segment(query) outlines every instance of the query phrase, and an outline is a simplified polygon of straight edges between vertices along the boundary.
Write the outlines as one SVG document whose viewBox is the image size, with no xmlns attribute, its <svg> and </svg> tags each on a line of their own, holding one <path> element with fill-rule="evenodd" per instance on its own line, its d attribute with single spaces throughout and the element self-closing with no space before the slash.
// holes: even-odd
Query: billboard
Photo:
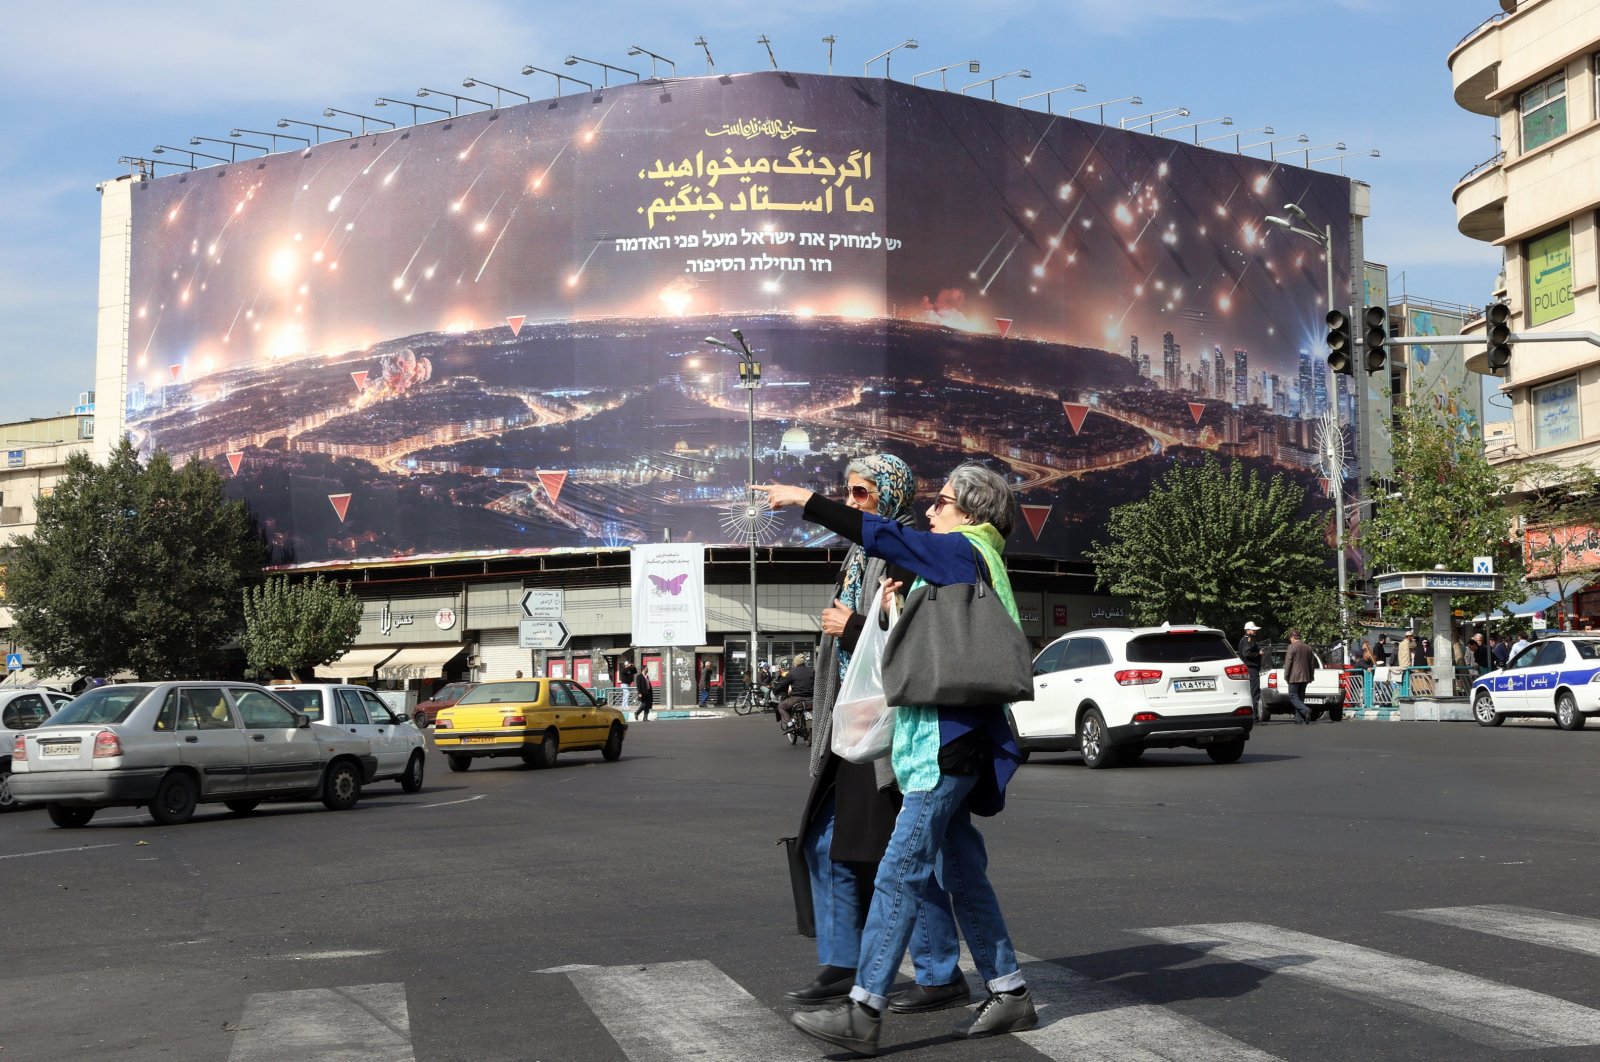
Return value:
<svg viewBox="0 0 1600 1062">
<path fill-rule="evenodd" d="M 747 392 L 738 389 L 737 360 L 703 341 L 741 328 L 764 368 L 754 415 L 757 475 L 837 490 L 848 457 L 884 449 L 905 457 L 930 489 L 960 460 L 975 456 L 1010 471 L 1026 521 L 1013 550 L 1073 559 L 1101 532 L 1110 506 L 1140 497 L 1173 459 L 1211 449 L 1316 480 L 1313 420 L 1329 401 L 1320 359 L 1325 264 L 1320 246 L 1262 223 L 1289 201 L 1334 228 L 1336 288 L 1346 290 L 1348 182 L 1341 177 L 896 82 L 774 73 L 642 83 L 456 118 L 140 183 L 135 187 L 126 421 L 139 446 L 215 462 L 262 522 L 279 566 L 625 546 L 648 541 L 744 542 L 737 504 L 747 477 Z M 765 540 L 790 545 L 822 544 L 818 530 L 785 513 Z"/>
</svg>

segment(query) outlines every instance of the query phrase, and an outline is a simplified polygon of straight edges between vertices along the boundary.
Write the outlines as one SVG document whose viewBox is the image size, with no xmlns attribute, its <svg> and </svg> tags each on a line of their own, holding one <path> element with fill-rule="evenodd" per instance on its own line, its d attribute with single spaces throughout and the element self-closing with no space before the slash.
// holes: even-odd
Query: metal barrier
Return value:
<svg viewBox="0 0 1600 1062">
<path fill-rule="evenodd" d="M 1472 683 L 1480 676 L 1479 669 L 1469 666 L 1454 667 L 1451 688 L 1441 694 L 1437 692 L 1432 666 L 1417 666 L 1404 669 L 1397 696 L 1404 699 L 1439 696 L 1466 697 L 1470 691 Z"/>
</svg>

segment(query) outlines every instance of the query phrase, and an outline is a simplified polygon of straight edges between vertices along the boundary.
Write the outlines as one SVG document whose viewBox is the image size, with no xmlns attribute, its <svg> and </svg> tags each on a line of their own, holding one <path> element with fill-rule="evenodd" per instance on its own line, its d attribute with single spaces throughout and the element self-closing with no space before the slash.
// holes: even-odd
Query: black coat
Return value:
<svg viewBox="0 0 1600 1062">
<path fill-rule="evenodd" d="M 653 706 L 653 689 L 646 671 L 640 670 L 635 677 L 635 685 L 638 692 L 642 708 L 648 710 Z"/>
</svg>

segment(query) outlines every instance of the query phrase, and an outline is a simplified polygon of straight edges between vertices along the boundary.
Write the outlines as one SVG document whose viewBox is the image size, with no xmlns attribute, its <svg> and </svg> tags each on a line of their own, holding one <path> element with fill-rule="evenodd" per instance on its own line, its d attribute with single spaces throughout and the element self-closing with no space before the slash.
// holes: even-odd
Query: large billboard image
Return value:
<svg viewBox="0 0 1600 1062">
<path fill-rule="evenodd" d="M 703 341 L 739 328 L 763 366 L 753 419 L 758 475 L 836 491 L 847 458 L 883 449 L 905 456 L 928 487 L 969 456 L 1009 469 L 1024 516 L 1013 550 L 1073 560 L 1102 532 L 1109 507 L 1138 498 L 1173 460 L 1210 450 L 1315 484 L 1314 422 L 1329 400 L 1322 351 L 1325 263 L 1319 245 L 1263 223 L 1293 201 L 1316 229 L 1333 224 L 1336 290 L 1347 291 L 1349 185 L 1342 177 L 972 98 L 885 81 L 770 73 L 643 83 L 457 118 L 142 182 L 135 187 L 126 421 L 139 446 L 214 462 L 258 517 L 280 566 L 614 547 L 649 541 L 743 542 L 726 509 L 745 496 L 748 411 L 735 357 Z M 815 528 L 787 515 L 766 536 L 780 545 L 822 544 Z"/>
</svg>

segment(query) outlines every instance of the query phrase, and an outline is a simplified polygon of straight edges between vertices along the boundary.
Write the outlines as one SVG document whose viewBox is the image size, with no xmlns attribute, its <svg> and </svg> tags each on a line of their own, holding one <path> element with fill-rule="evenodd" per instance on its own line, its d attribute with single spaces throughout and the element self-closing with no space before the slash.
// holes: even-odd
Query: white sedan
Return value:
<svg viewBox="0 0 1600 1062">
<path fill-rule="evenodd" d="M 1542 639 L 1527 646 L 1504 666 L 1479 677 L 1472 685 L 1472 708 L 1478 724 L 1498 727 L 1508 716 L 1552 717 L 1563 730 L 1581 730 L 1589 715 L 1600 713 L 1600 638 L 1560 636 Z"/>
<path fill-rule="evenodd" d="M 378 765 L 373 780 L 397 779 L 405 792 L 414 793 L 422 790 L 426 755 L 426 740 L 421 730 L 411 721 L 400 719 L 371 689 L 356 685 L 321 683 L 304 683 L 272 686 L 271 692 L 317 722 L 337 726 L 351 734 L 369 741 Z"/>
</svg>

